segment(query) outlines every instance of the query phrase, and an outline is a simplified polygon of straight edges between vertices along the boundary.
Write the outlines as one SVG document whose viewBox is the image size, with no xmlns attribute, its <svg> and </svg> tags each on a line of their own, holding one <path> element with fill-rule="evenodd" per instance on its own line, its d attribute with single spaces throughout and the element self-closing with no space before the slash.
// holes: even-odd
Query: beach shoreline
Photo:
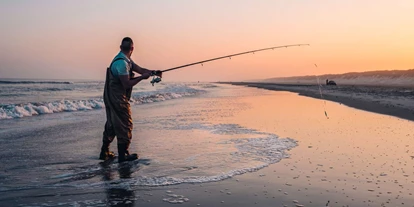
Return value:
<svg viewBox="0 0 414 207">
<path fill-rule="evenodd" d="M 336 102 L 354 108 L 375 113 L 392 116 L 412 121 L 414 121 L 414 98 L 412 90 L 406 94 L 400 92 L 407 89 L 399 87 L 363 86 L 348 85 L 337 87 L 339 86 L 329 86 L 321 85 L 321 92 L 319 91 L 319 87 L 315 85 L 305 84 L 284 84 L 272 83 L 250 82 L 220 82 L 220 84 L 227 84 L 251 87 L 279 91 L 286 91 L 296 93 L 299 95 L 314 98 Z"/>
<path fill-rule="evenodd" d="M 148 164 L 131 163 L 130 167 L 122 168 L 116 163 L 102 166 L 98 158 L 102 125 L 105 115 L 101 109 L 75 113 L 60 113 L 14 120 L 2 120 L 10 130 L 0 130 L 3 160 L 0 175 L 0 206 L 163 206 L 177 205 L 182 206 L 267 206 L 318 207 L 327 205 L 331 207 L 346 206 L 411 206 L 413 200 L 412 189 L 414 170 L 410 165 L 413 155 L 409 147 L 414 145 L 413 122 L 355 109 L 334 103 L 327 103 L 329 119 L 325 118 L 321 110 L 323 101 L 289 92 L 259 89 L 255 87 L 221 85 L 209 88 L 210 92 L 197 96 L 132 106 L 136 127 L 131 148 L 144 159 L 149 159 Z M 279 141 L 289 142 L 287 138 L 294 140 L 297 146 L 283 151 L 276 151 Z M 227 174 L 245 166 L 252 170 L 237 174 Z M 258 171 L 251 168 L 254 164 L 269 163 Z M 224 179 L 198 179 L 227 175 Z M 285 156 L 280 160 L 265 160 L 280 157 L 281 153 Z M 28 154 L 33 154 L 32 159 L 27 161 Z M 45 148 L 50 143 L 54 150 Z M 44 126 L 47 121 L 55 124 Z M 75 129 L 79 132 L 72 136 Z M 111 148 L 116 151 L 116 144 Z M 179 182 L 165 182 L 170 180 Z"/>
</svg>

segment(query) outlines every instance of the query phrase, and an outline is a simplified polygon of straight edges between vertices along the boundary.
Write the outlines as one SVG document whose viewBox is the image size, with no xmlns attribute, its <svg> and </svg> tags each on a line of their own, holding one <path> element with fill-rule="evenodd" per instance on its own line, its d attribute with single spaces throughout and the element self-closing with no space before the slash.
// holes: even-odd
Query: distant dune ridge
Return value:
<svg viewBox="0 0 414 207">
<path fill-rule="evenodd" d="M 318 76 L 319 78 L 320 84 L 325 84 L 326 79 L 333 80 L 339 85 L 357 85 L 380 86 L 395 86 L 410 87 L 414 87 L 414 69 L 407 70 L 387 70 L 377 71 L 357 72 L 353 72 L 341 74 L 326 74 Z M 317 84 L 317 76 L 314 75 L 310 76 L 305 76 L 283 77 L 273 78 L 261 80 L 260 82 L 275 83 L 298 84 Z"/>
</svg>

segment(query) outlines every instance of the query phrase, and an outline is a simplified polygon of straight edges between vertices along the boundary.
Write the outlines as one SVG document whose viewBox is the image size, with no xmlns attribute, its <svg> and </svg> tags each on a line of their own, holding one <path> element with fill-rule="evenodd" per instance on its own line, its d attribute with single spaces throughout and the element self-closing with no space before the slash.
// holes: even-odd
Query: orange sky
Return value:
<svg viewBox="0 0 414 207">
<path fill-rule="evenodd" d="M 295 0 L 283 1 L 265 0 L 193 1 L 187 0 L 165 1 L 124 1 L 122 2 L 93 0 L 84 2 L 79 0 L 67 1 L 40 0 L 36 1 L 0 1 L 0 22 L 2 30 L 0 40 L 0 78 L 88 79 L 104 79 L 105 69 L 118 51 L 120 41 L 125 35 L 134 38 L 136 49 L 133 55 L 133 60 L 142 66 L 151 69 L 165 69 L 214 57 L 266 47 L 289 44 L 308 43 L 311 47 L 294 47 L 236 57 L 231 60 L 220 60 L 200 66 L 194 66 L 164 74 L 164 81 L 183 81 L 196 80 L 205 81 L 257 79 L 284 76 L 306 75 L 357 71 L 414 68 L 414 14 L 414 1 L 410 0 L 385 1 L 381 0 L 348 1 L 330 0 Z M 314 62 L 319 68 L 313 67 Z"/>
</svg>

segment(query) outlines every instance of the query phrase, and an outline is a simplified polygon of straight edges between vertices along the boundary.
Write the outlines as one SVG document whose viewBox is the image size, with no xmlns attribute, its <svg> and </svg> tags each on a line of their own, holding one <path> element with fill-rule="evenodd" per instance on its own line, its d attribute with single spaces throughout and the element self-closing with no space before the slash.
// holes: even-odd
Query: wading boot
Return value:
<svg viewBox="0 0 414 207">
<path fill-rule="evenodd" d="M 129 144 L 118 144 L 118 161 L 119 163 L 127 161 L 132 161 L 138 159 L 138 155 L 136 153 L 132 154 L 130 154 L 128 150 Z"/>
<path fill-rule="evenodd" d="M 111 144 L 107 142 L 103 142 L 101 149 L 100 155 L 99 158 L 101 160 L 106 160 L 114 158 L 115 156 L 114 152 L 110 151 L 109 150 L 109 146 Z"/>
</svg>

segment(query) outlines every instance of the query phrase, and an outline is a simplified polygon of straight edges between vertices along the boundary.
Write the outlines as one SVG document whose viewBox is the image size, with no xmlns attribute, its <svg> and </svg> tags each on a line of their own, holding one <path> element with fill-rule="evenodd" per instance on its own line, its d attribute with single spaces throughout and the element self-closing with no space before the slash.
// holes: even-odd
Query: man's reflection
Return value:
<svg viewBox="0 0 414 207">
<path fill-rule="evenodd" d="M 106 198 L 106 202 L 107 206 L 116 207 L 130 207 L 134 206 L 134 201 L 136 200 L 135 196 L 134 191 L 121 188 L 114 186 L 113 186 L 108 182 L 109 183 L 105 183 Z M 118 166 L 118 170 L 119 176 L 121 179 L 130 178 L 132 173 L 131 170 L 131 166 L 127 164 L 123 164 Z M 103 181 L 109 181 L 113 180 L 113 172 L 112 172 L 109 164 L 102 163 L 101 165 L 103 169 L 102 178 Z"/>
</svg>

